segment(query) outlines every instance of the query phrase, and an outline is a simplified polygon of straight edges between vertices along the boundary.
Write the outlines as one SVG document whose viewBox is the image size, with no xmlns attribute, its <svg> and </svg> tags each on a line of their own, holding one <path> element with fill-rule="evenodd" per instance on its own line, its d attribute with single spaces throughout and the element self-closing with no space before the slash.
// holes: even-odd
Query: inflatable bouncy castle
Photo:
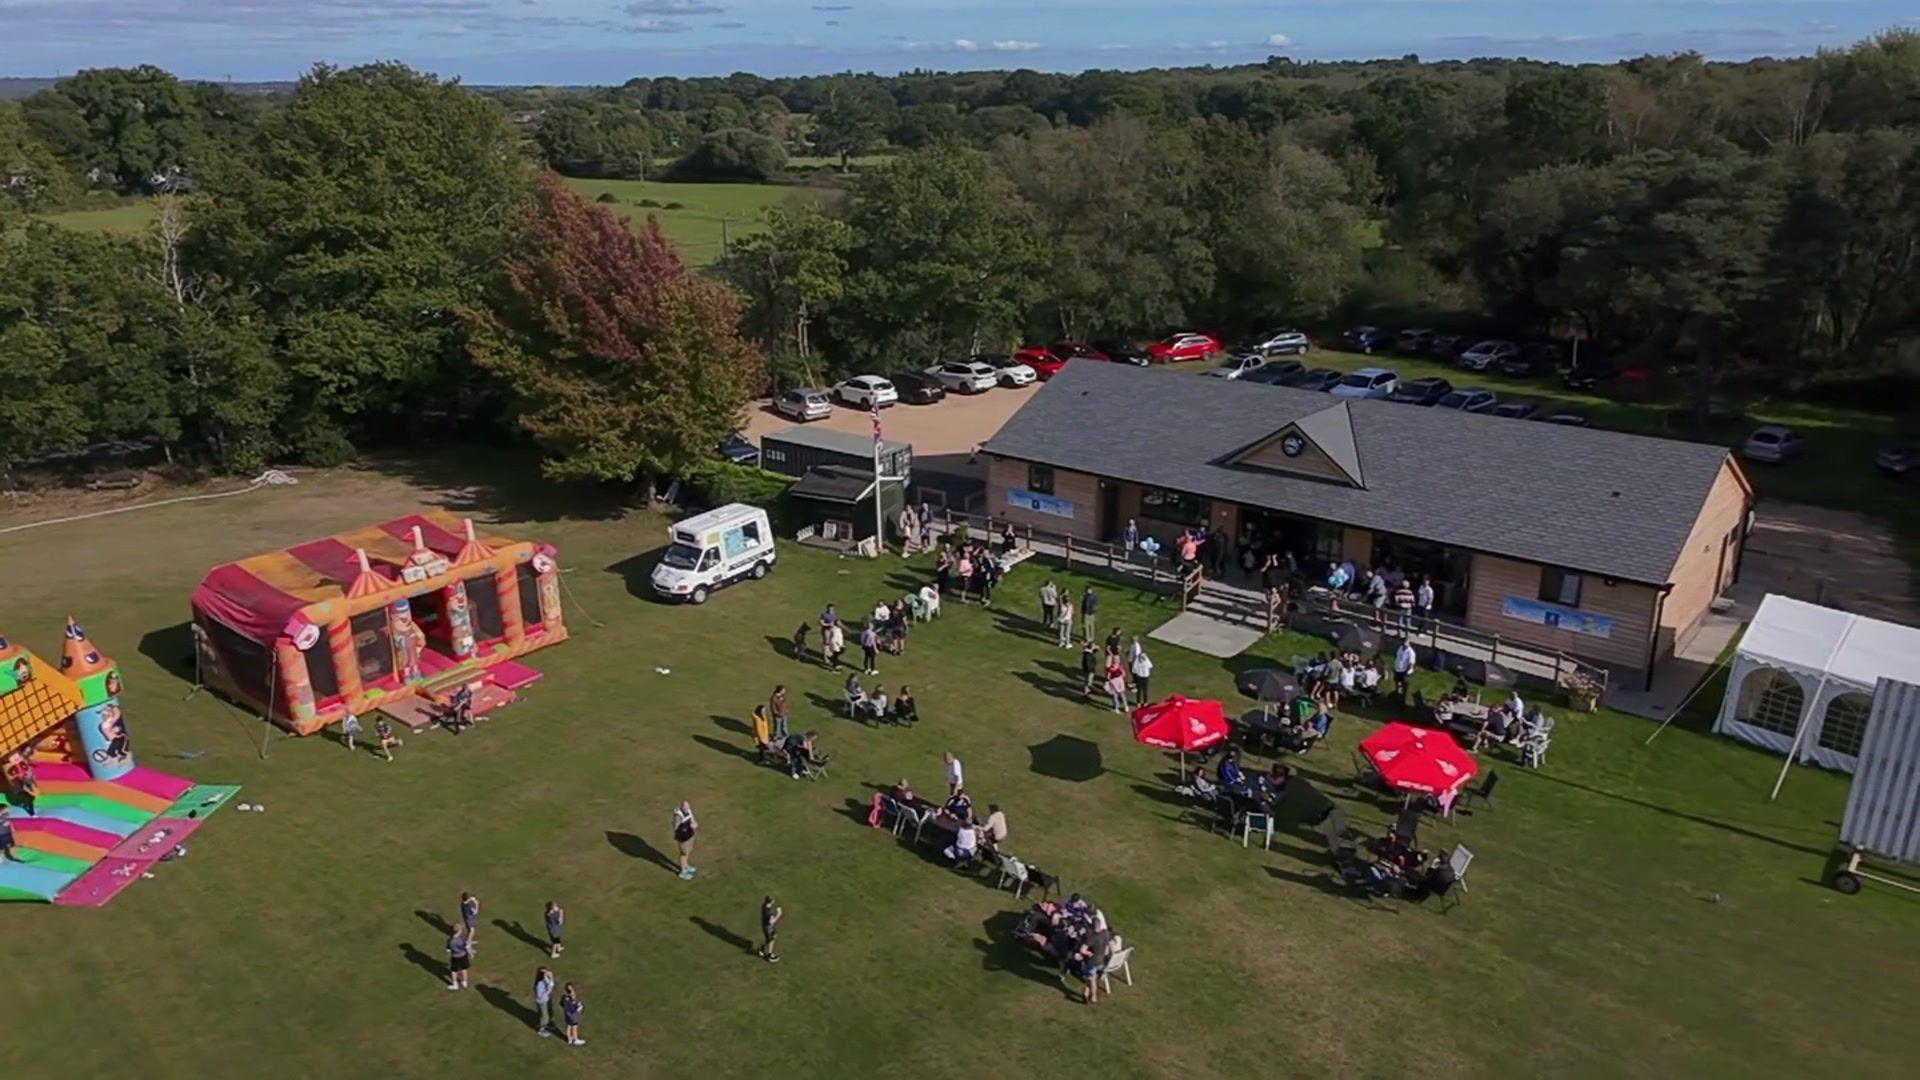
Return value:
<svg viewBox="0 0 1920 1080">
<path fill-rule="evenodd" d="M 515 658 L 566 639 L 555 550 L 549 545 L 476 534 L 473 523 L 437 513 L 418 514 L 224 565 L 211 571 L 192 595 L 193 623 L 200 682 L 298 734 L 311 734 L 351 713 L 380 710 L 417 727 L 429 704 L 443 707 L 457 690 L 481 691 L 483 706 L 498 706 L 538 675 Z"/>
<path fill-rule="evenodd" d="M 122 686 L 119 666 L 93 646 L 82 627 L 69 618 L 61 661 L 56 668 L 0 634 L 0 760 L 5 776 L 6 827 L 13 833 L 15 860 L 0 861 L 0 900 L 50 901 L 67 905 L 100 906 L 181 846 L 181 841 L 237 789 L 198 784 L 137 764 L 120 697 Z"/>
</svg>

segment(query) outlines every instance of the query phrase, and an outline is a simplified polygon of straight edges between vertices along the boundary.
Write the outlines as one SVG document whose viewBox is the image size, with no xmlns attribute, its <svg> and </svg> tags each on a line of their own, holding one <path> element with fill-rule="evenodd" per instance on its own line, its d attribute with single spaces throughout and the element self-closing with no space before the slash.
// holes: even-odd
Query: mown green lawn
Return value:
<svg viewBox="0 0 1920 1080">
<path fill-rule="evenodd" d="M 155 222 L 156 212 L 151 200 L 135 198 L 118 201 L 111 206 L 74 210 L 47 215 L 47 220 L 83 232 L 121 234 L 134 234 L 146 229 Z"/>
<path fill-rule="evenodd" d="M 1474 850 L 1469 892 L 1455 909 L 1370 907 L 1329 882 L 1319 842 L 1290 822 L 1268 852 L 1207 833 L 1170 790 L 1171 759 L 1131 743 L 1124 720 L 1081 700 L 1071 659 L 1035 632 L 1032 595 L 1048 569 L 1022 566 L 991 611 L 955 606 L 881 667 L 888 685 L 913 684 L 926 720 L 913 730 L 866 728 L 836 716 L 840 677 L 784 656 L 780 643 L 831 600 L 852 613 L 923 578 L 924 565 L 850 560 L 789 546 L 770 579 L 723 592 L 702 608 L 666 608 L 644 595 L 663 520 L 536 481 L 506 457 L 475 450 L 452 460 L 393 462 L 372 473 L 306 474 L 298 487 L 8 535 L 5 633 L 52 654 L 69 611 L 124 665 L 136 755 L 196 779 L 239 782 L 266 813 L 220 812 L 175 861 L 101 911 L 0 906 L 0 969 L 10 973 L 9 1076 L 269 1074 L 529 1075 L 546 1064 L 589 1075 L 971 1076 L 1012 1070 L 1070 1075 L 1392 1075 L 1585 1074 L 1897 1075 L 1910 1069 L 1920 902 L 1879 887 L 1846 899 L 1819 884 L 1846 787 L 1841 776 L 1796 771 L 1778 804 L 1763 798 L 1779 759 L 1680 726 L 1645 750 L 1646 723 L 1611 714 L 1563 718 L 1547 769 L 1529 773 L 1496 756 L 1502 781 L 1492 807 L 1428 829 L 1428 843 Z M 261 726 L 206 693 L 184 701 L 187 595 L 208 565 L 400 513 L 421 500 L 453 504 L 560 545 L 574 640 L 531 659 L 547 678 L 477 732 L 412 737 L 393 765 L 321 738 L 261 742 Z M 1087 1009 L 1004 935 L 1018 902 L 863 823 L 871 785 L 908 777 L 923 791 L 939 787 L 943 749 L 961 755 L 975 796 L 1008 809 L 1014 850 L 1087 892 L 1135 947 L 1134 985 Z M 569 906 L 569 952 L 554 967 L 588 1002 L 582 1049 L 535 1038 L 526 1023 L 527 984 L 544 954 L 525 940 L 549 897 Z M 752 762 L 743 719 L 776 680 L 792 685 L 797 724 L 818 729 L 833 761 L 828 781 L 798 783 Z M 1387 714 L 1344 715 L 1302 772 L 1375 833 L 1389 814 L 1350 787 L 1352 745 Z M 1156 645 L 1156 694 L 1229 695 L 1232 669 L 1316 647 L 1283 638 L 1231 663 Z M 484 902 L 474 993 L 441 991 L 442 921 L 464 888 Z M 689 797 L 705 824 L 691 884 L 663 869 L 670 805 Z M 1143 632 L 1173 613 L 1166 602 L 1103 584 L 1102 620 Z M 759 898 L 771 891 L 787 907 L 783 965 L 748 956 Z"/>
<path fill-rule="evenodd" d="M 765 210 L 793 198 L 797 189 L 790 186 L 767 184 L 733 184 L 581 179 L 568 178 L 567 185 L 591 200 L 610 193 L 618 201 L 607 206 L 632 223 L 642 221 L 649 215 L 657 217 L 664 233 L 672 240 L 690 266 L 705 266 L 717 261 L 724 252 L 724 242 L 761 229 Z M 655 208 L 638 205 L 642 198 L 662 205 Z"/>
</svg>

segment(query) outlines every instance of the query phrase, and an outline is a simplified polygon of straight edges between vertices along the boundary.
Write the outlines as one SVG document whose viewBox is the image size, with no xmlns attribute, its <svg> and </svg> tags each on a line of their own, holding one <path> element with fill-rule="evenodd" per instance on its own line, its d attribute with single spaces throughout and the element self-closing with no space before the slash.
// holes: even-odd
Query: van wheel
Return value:
<svg viewBox="0 0 1920 1080">
<path fill-rule="evenodd" d="M 704 604 L 709 599 L 709 589 L 705 586 L 699 586 L 695 588 L 690 597 L 691 602 L 696 605 Z"/>
<path fill-rule="evenodd" d="M 751 571 L 751 576 L 756 580 L 764 578 L 770 571 L 770 565 L 763 561 L 755 564 Z"/>
<path fill-rule="evenodd" d="M 1847 871 L 1840 871 L 1833 876 L 1831 884 L 1833 888 L 1844 895 L 1855 895 L 1861 890 L 1861 882 L 1857 876 Z"/>
</svg>

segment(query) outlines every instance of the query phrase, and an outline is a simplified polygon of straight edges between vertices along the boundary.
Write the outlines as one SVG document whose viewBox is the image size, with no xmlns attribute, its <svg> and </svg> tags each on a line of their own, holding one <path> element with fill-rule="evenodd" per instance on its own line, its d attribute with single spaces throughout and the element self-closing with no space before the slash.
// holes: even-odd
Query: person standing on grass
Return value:
<svg viewBox="0 0 1920 1080">
<path fill-rule="evenodd" d="M 564 950 L 562 938 L 565 919 L 565 910 L 556 902 L 548 900 L 544 914 L 545 927 L 549 940 L 549 954 L 551 958 L 558 958 Z"/>
<path fill-rule="evenodd" d="M 874 623 L 870 619 L 862 628 L 859 639 L 863 655 L 863 672 L 870 676 L 878 675 L 877 662 L 879 641 Z"/>
<path fill-rule="evenodd" d="M 1080 667 L 1083 679 L 1082 691 L 1084 696 L 1090 696 L 1101 670 L 1099 651 L 1092 639 L 1084 641 L 1080 657 Z"/>
<path fill-rule="evenodd" d="M 841 657 L 845 649 L 844 630 L 840 623 L 836 621 L 823 629 L 823 657 L 829 669 L 837 672 L 841 663 Z"/>
<path fill-rule="evenodd" d="M 1059 589 L 1049 577 L 1039 589 L 1039 600 L 1041 611 L 1043 627 L 1050 628 L 1054 625 L 1059 599 Z"/>
<path fill-rule="evenodd" d="M 541 1038 L 551 1037 L 553 1030 L 554 1009 L 553 998 L 556 980 L 553 971 L 542 965 L 536 971 L 532 990 L 537 1024 L 536 1033 Z"/>
<path fill-rule="evenodd" d="M 772 895 L 767 895 L 763 900 L 760 916 L 764 944 L 759 953 L 768 963 L 777 963 L 780 959 L 777 950 L 777 940 L 779 925 L 784 916 L 783 910 Z"/>
<path fill-rule="evenodd" d="M 459 911 L 461 922 L 467 933 L 470 942 L 477 937 L 477 925 L 480 909 L 480 901 L 469 892 L 463 892 L 459 904 Z"/>
<path fill-rule="evenodd" d="M 769 699 L 767 710 L 772 722 L 772 733 L 776 742 L 783 741 L 788 733 L 788 725 L 790 710 L 786 685 L 777 683 Z"/>
<path fill-rule="evenodd" d="M 342 739 L 345 746 L 350 752 L 356 749 L 356 738 L 361 734 L 362 728 L 358 716 L 349 710 L 342 718 Z"/>
<path fill-rule="evenodd" d="M 445 988 L 451 992 L 469 988 L 469 972 L 475 948 L 469 928 L 462 926 L 454 931 L 448 940 L 446 947 L 449 957 L 449 981 Z"/>
<path fill-rule="evenodd" d="M 803 662 L 807 659 L 808 653 L 807 641 L 811 626 L 803 621 L 795 630 L 791 640 L 793 659 Z"/>
<path fill-rule="evenodd" d="M 1058 612 L 1056 620 L 1057 636 L 1057 647 L 1069 649 L 1072 645 L 1074 608 L 1070 591 L 1060 593 Z"/>
<path fill-rule="evenodd" d="M 389 763 L 393 761 L 392 748 L 404 745 L 403 741 L 396 736 L 388 719 L 384 715 L 376 720 L 375 731 L 379 749 L 385 761 Z"/>
<path fill-rule="evenodd" d="M 689 801 L 684 800 L 674 808 L 672 829 L 673 837 L 678 849 L 678 876 L 683 880 L 691 880 L 697 872 L 697 867 L 691 864 L 690 860 L 698 830 L 698 823 Z"/>
<path fill-rule="evenodd" d="M 584 1010 L 584 1006 L 574 985 L 570 981 L 564 987 L 560 1002 L 564 1028 L 563 1032 L 566 1043 L 570 1046 L 585 1046 L 585 1040 L 579 1034 L 580 1021 Z"/>
<path fill-rule="evenodd" d="M 1108 655 L 1106 669 L 1106 688 L 1109 695 L 1112 712 L 1123 714 L 1127 712 L 1128 698 L 1128 690 L 1125 670 L 1117 653 Z"/>
<path fill-rule="evenodd" d="M 1406 703 L 1417 660 L 1417 654 L 1409 638 L 1403 638 L 1395 652 L 1393 668 L 1397 694 L 1402 705 Z"/>
<path fill-rule="evenodd" d="M 1081 598 L 1080 609 L 1084 625 L 1084 636 L 1089 640 L 1093 640 L 1096 634 L 1098 596 L 1090 583 L 1084 590 Z"/>
<path fill-rule="evenodd" d="M 1123 636 L 1119 627 L 1115 626 L 1110 631 L 1106 638 L 1105 645 L 1106 652 L 1111 655 L 1119 655 L 1121 650 L 1121 640 Z"/>
<path fill-rule="evenodd" d="M 1150 689 L 1150 680 L 1153 668 L 1153 662 L 1144 648 L 1139 647 L 1137 638 L 1130 668 L 1139 704 L 1145 705 L 1149 699 Z"/>
<path fill-rule="evenodd" d="M 944 755 L 946 766 L 946 777 L 949 787 L 950 797 L 958 794 L 964 785 L 964 769 L 961 761 L 953 752 L 947 751 Z"/>
</svg>

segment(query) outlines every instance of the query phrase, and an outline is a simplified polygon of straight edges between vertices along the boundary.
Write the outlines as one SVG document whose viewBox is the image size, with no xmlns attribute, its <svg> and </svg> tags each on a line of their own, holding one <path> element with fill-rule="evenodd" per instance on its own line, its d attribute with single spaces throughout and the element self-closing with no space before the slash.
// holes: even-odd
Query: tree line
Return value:
<svg viewBox="0 0 1920 1080">
<path fill-rule="evenodd" d="M 1790 384 L 1814 374 L 1887 369 L 1912 358 L 1920 315 L 1920 35 L 1896 33 L 1806 60 L 1718 64 L 1683 55 L 1580 68 L 1518 62 L 1268 65 L 1212 71 L 637 81 L 593 92 L 478 92 L 394 65 L 315 69 L 283 98 L 240 97 L 150 68 L 82 73 L 0 113 L 0 462 L 112 439 L 145 440 L 238 471 L 275 459 L 340 462 L 363 446 L 448 431 L 518 431 L 540 442 L 558 475 L 612 477 L 671 473 L 706 454 L 751 391 L 863 369 L 901 370 L 1026 339 L 1143 337 L 1190 325 L 1220 331 L 1351 318 L 1476 321 L 1517 335 L 1578 334 L 1605 353 L 1691 363 L 1704 390 L 1734 370 Z M 854 154 L 886 142 L 895 156 L 850 178 L 839 198 L 783 206 L 707 275 L 690 273 L 654 227 L 630 232 L 540 171 L 600 172 L 656 154 L 663 129 L 707 140 L 711 168 L 734 168 L 757 151 L 736 132 L 781 141 L 795 129 L 753 120 L 782 114 L 814 148 Z M 75 234 L 35 217 L 85 186 L 163 192 L 159 227 L 135 239 Z M 557 134 L 575 108 L 611 137 L 586 161 Z M 966 122 L 904 133 L 901 117 L 946 112 Z M 1040 119 L 1001 124 L 1018 107 Z"/>
</svg>

